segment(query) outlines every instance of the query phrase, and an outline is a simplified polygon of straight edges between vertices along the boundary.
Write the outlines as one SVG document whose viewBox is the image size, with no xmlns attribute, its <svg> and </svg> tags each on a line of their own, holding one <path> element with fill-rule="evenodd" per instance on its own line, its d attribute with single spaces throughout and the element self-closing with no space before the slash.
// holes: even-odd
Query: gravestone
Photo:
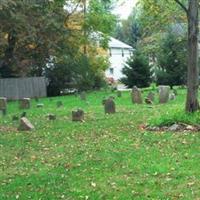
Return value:
<svg viewBox="0 0 200 200">
<path fill-rule="evenodd" d="M 44 104 L 40 103 L 38 105 L 37 103 L 37 108 L 43 108 L 44 106 Z"/>
<path fill-rule="evenodd" d="M 109 98 L 105 100 L 104 109 L 105 110 L 105 114 L 114 114 L 116 112 L 116 108 L 114 100 L 111 98 Z"/>
<path fill-rule="evenodd" d="M 159 102 L 162 103 L 167 103 L 169 99 L 170 87 L 168 86 L 159 86 Z"/>
<path fill-rule="evenodd" d="M 84 91 L 80 93 L 80 99 L 84 101 L 86 101 L 86 91 L 85 93 Z"/>
<path fill-rule="evenodd" d="M 174 93 L 170 93 L 169 98 L 170 102 L 171 101 L 176 99 L 176 95 Z"/>
<path fill-rule="evenodd" d="M 118 90 L 117 93 L 117 97 L 121 97 L 122 96 L 122 92 Z"/>
<path fill-rule="evenodd" d="M 138 104 L 142 104 L 143 103 L 141 91 L 142 90 L 138 89 L 135 85 L 132 90 L 132 95 L 131 93 L 132 97 L 132 102 Z"/>
<path fill-rule="evenodd" d="M 48 119 L 51 120 L 56 120 L 56 115 L 52 114 L 48 114 Z"/>
<path fill-rule="evenodd" d="M 56 106 L 57 104 L 57 108 L 59 108 L 63 106 L 63 105 L 62 101 L 57 101 Z"/>
<path fill-rule="evenodd" d="M 24 98 L 20 100 L 19 101 L 19 105 L 20 109 L 30 109 L 30 98 Z"/>
<path fill-rule="evenodd" d="M 80 109 L 79 109 L 75 111 L 72 111 L 72 121 L 78 121 L 83 122 L 84 120 L 84 111 Z"/>
<path fill-rule="evenodd" d="M 153 101 L 152 103 L 151 99 L 148 98 L 148 96 L 146 99 L 145 97 L 145 103 L 148 104 L 153 104 Z"/>
<path fill-rule="evenodd" d="M 18 128 L 19 131 L 30 131 L 34 129 L 34 127 L 28 119 L 24 117 L 23 116 L 20 120 L 20 124 Z"/>
<path fill-rule="evenodd" d="M 3 115 L 6 115 L 7 111 L 7 98 L 4 97 L 0 97 L 0 110 L 1 110 Z"/>
<path fill-rule="evenodd" d="M 147 96 L 148 99 L 152 101 L 150 102 L 154 102 L 155 94 L 153 92 L 149 92 Z"/>
</svg>

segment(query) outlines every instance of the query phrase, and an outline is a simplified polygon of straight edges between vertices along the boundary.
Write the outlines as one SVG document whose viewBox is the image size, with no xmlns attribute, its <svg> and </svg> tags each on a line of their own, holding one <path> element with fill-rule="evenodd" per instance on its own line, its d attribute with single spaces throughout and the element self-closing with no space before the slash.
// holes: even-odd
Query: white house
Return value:
<svg viewBox="0 0 200 200">
<path fill-rule="evenodd" d="M 116 39 L 111 37 L 108 45 L 109 47 L 109 56 L 110 66 L 106 71 L 105 73 L 106 77 L 107 78 L 116 82 L 125 75 L 122 74 L 122 70 L 127 60 L 133 53 L 134 49 L 130 46 Z"/>
</svg>

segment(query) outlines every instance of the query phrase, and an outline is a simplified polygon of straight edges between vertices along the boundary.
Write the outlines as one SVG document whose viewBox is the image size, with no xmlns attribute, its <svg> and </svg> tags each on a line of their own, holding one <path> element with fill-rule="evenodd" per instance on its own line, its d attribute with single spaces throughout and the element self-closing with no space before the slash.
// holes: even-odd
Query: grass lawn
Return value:
<svg viewBox="0 0 200 200">
<path fill-rule="evenodd" d="M 147 123 L 155 125 L 162 124 L 170 124 L 175 121 L 179 121 L 196 124 L 200 122 L 200 114 L 188 115 L 184 114 L 185 90 L 178 90 L 179 95 L 176 100 L 162 106 L 156 103 L 152 107 L 148 105 L 132 105 L 129 92 L 124 92 L 121 98 L 115 98 L 117 113 L 113 115 L 105 115 L 101 102 L 104 96 L 108 97 L 109 93 L 101 92 L 95 92 L 87 94 L 88 104 L 74 96 L 66 96 L 48 99 L 48 98 L 41 99 L 40 103 L 45 104 L 44 108 L 36 108 L 36 101 L 32 100 L 32 108 L 27 111 L 27 116 L 37 129 L 31 132 L 16 132 L 17 122 L 12 122 L 12 115 L 21 113 L 16 102 L 9 102 L 8 107 L 8 116 L 0 118 L 0 200 L 6 199 L 11 200 L 17 199 L 52 200 L 63 199 L 67 200 L 80 199 L 86 200 L 93 199 L 112 199 L 129 200 L 158 199 L 167 200 L 186 199 L 184 200 L 200 199 L 200 133 L 191 133 L 150 132 L 142 130 L 140 126 Z M 81 107 L 86 113 L 85 123 L 71 122 L 71 110 Z M 46 116 L 49 112 L 57 115 L 57 120 L 49 121 Z M 56 103 L 59 99 L 64 102 L 64 107 L 56 109 Z"/>
</svg>

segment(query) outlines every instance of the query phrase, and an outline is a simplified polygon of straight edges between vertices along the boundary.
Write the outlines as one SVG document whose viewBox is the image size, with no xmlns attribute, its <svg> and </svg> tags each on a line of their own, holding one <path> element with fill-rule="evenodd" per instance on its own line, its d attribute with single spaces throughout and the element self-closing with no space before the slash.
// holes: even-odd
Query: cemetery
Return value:
<svg viewBox="0 0 200 200">
<path fill-rule="evenodd" d="M 112 199 L 116 198 L 121 199 L 138 199 L 145 198 L 164 198 L 167 194 L 174 199 L 184 193 L 190 198 L 191 189 L 197 197 L 199 193 L 199 180 L 192 176 L 200 171 L 198 165 L 199 160 L 198 153 L 200 141 L 198 132 L 199 128 L 199 114 L 191 116 L 185 113 L 183 109 L 184 99 L 186 90 L 177 88 L 178 94 L 174 100 L 170 100 L 169 97 L 173 90 L 169 91 L 167 87 L 162 87 L 154 89 L 150 88 L 142 90 L 134 86 L 133 91 L 120 92 L 122 96 L 118 97 L 118 91 L 85 92 L 84 95 L 87 100 L 81 100 L 80 95 L 74 95 L 51 98 L 43 98 L 26 100 L 24 110 L 19 105 L 19 101 L 9 101 L 5 103 L 5 99 L 1 98 L 0 104 L 2 109 L 6 108 L 6 114 L 2 114 L 0 118 L 0 145 L 1 169 L 0 174 L 1 180 L 0 199 L 15 199 L 18 195 L 20 199 L 88 199 Z M 139 104 L 136 102 L 132 102 L 134 95 L 138 98 L 138 93 L 140 98 Z M 144 98 L 150 99 L 152 104 L 145 103 Z M 44 106 L 38 107 L 38 103 Z M 165 98 L 166 102 L 160 101 Z M 106 99 L 103 104 L 102 99 Z"/>
<path fill-rule="evenodd" d="M 200 153 L 200 104 L 199 96 L 200 90 L 200 56 L 199 11 L 200 5 L 198 0 L 162 0 L 0 0 L 0 200 L 189 200 L 200 200 Z"/>
</svg>

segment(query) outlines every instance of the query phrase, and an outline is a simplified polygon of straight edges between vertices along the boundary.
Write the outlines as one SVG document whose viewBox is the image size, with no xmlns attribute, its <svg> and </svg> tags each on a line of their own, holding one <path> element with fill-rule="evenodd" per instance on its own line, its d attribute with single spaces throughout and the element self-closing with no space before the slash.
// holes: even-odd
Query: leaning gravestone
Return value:
<svg viewBox="0 0 200 200">
<path fill-rule="evenodd" d="M 111 98 L 109 98 L 105 100 L 104 109 L 105 110 L 105 114 L 114 114 L 116 112 L 116 108 L 114 100 Z"/>
<path fill-rule="evenodd" d="M 80 109 L 79 109 L 75 111 L 72 111 L 72 121 L 78 121 L 83 122 L 84 120 L 84 111 Z"/>
<path fill-rule="evenodd" d="M 19 101 L 19 105 L 20 109 L 30 109 L 30 98 L 24 98 L 20 100 Z"/>
<path fill-rule="evenodd" d="M 131 93 L 132 97 L 132 102 L 138 104 L 142 104 L 143 103 L 141 91 L 142 90 L 138 89 L 135 85 L 132 90 L 132 95 Z"/>
<path fill-rule="evenodd" d="M 84 101 L 86 101 L 86 92 L 81 92 L 80 95 L 80 99 Z"/>
<path fill-rule="evenodd" d="M 159 86 L 159 102 L 162 103 L 167 103 L 169 99 L 170 87 L 168 86 Z"/>
<path fill-rule="evenodd" d="M 148 99 L 152 101 L 150 102 L 154 102 L 154 100 L 155 94 L 153 92 L 149 92 L 147 96 Z"/>
<path fill-rule="evenodd" d="M 0 110 L 1 110 L 3 115 L 6 115 L 7 111 L 7 98 L 4 97 L 0 97 Z"/>
<path fill-rule="evenodd" d="M 20 120 L 20 124 L 18 128 L 19 131 L 30 131 L 34 129 L 34 127 L 28 119 L 24 117 L 23 116 Z"/>
</svg>

